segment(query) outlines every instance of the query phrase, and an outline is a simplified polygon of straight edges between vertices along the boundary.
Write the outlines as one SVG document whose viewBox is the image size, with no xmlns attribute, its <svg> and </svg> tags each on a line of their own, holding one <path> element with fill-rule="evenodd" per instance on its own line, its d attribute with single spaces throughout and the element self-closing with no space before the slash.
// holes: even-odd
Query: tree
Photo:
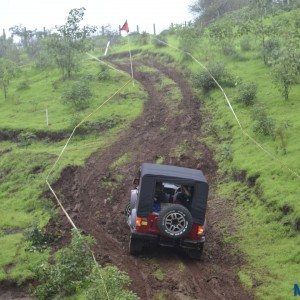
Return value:
<svg viewBox="0 0 300 300">
<path fill-rule="evenodd" d="M 72 74 L 76 69 L 78 59 L 78 55 L 88 50 L 90 46 L 88 43 L 87 37 L 91 35 L 97 28 L 86 26 L 81 29 L 79 25 L 83 18 L 85 9 L 84 7 L 77 9 L 72 9 L 69 13 L 67 20 L 64 26 L 57 27 L 57 33 L 52 34 L 48 36 L 47 41 L 47 46 L 49 53 L 62 73 L 63 77 L 70 78 Z"/>
<path fill-rule="evenodd" d="M 7 99 L 8 89 L 11 79 L 15 77 L 17 72 L 17 68 L 15 63 L 10 60 L 4 58 L 0 58 L 0 84 L 3 90 L 5 99 Z"/>
<path fill-rule="evenodd" d="M 4 35 L 0 37 L 0 58 L 6 58 L 14 61 L 17 62 L 19 61 L 19 51 L 17 47 L 14 43 L 12 38 L 10 37 L 8 38 Z"/>
<path fill-rule="evenodd" d="M 297 78 L 299 73 L 298 68 L 298 62 L 300 56 L 296 49 L 289 49 L 289 47 L 283 48 L 283 50 L 277 61 L 275 62 L 272 74 L 273 74 L 274 82 L 280 92 L 286 101 L 288 100 L 291 89 L 293 85 L 297 82 Z"/>
<path fill-rule="evenodd" d="M 271 30 L 272 32 L 272 26 L 268 25 L 265 24 L 265 18 L 268 12 L 270 12 L 272 8 L 273 4 L 273 0 L 251 0 L 251 7 L 254 14 L 253 23 L 252 23 L 254 31 L 255 34 L 259 36 L 261 40 L 263 57 L 264 64 L 268 63 L 267 59 L 266 46 L 266 38 L 270 33 Z"/>
<path fill-rule="evenodd" d="M 196 0 L 190 7 L 191 12 L 195 14 L 197 17 L 197 19 L 202 21 L 207 24 L 223 15 L 227 12 L 239 9 L 245 6 L 249 3 L 250 0 Z"/>
</svg>

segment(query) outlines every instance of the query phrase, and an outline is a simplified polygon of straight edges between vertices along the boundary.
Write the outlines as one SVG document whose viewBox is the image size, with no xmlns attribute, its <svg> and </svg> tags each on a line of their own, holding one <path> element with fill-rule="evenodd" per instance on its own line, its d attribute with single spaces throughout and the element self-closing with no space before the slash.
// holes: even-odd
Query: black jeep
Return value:
<svg viewBox="0 0 300 300">
<path fill-rule="evenodd" d="M 131 232 L 129 249 L 131 254 L 135 255 L 140 253 L 144 247 L 154 244 L 171 247 L 179 247 L 185 250 L 190 257 L 196 259 L 200 259 L 203 250 L 203 246 L 205 239 L 205 217 L 208 192 L 208 185 L 202 172 L 198 170 L 167 165 L 145 163 L 141 165 L 140 173 L 140 177 L 134 180 L 135 187 L 131 192 L 131 196 L 130 203 L 127 210 L 128 222 Z"/>
</svg>

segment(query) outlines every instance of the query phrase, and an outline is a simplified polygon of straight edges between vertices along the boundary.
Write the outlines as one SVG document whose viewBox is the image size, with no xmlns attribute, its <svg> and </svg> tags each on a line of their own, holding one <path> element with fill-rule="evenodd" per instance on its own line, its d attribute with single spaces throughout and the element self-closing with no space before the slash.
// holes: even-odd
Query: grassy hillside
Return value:
<svg viewBox="0 0 300 300">
<path fill-rule="evenodd" d="M 78 74 L 70 80 L 62 80 L 60 75 L 55 69 L 37 70 L 32 64 L 21 68 L 19 77 L 12 81 L 9 91 L 9 97 L 6 101 L 0 94 L 0 131 L 5 133 L 8 129 L 12 140 L 0 142 L 0 242 L 1 246 L 0 257 L 0 280 L 10 280 L 22 283 L 33 278 L 33 270 L 39 265 L 47 261 L 49 250 L 41 252 L 31 247 L 26 237 L 34 232 L 35 228 L 42 229 L 56 213 L 52 205 L 42 196 L 47 189 L 45 181 L 46 176 L 59 154 L 74 126 L 86 115 L 92 111 L 129 80 L 129 76 L 113 71 L 109 71 L 109 78 L 98 80 L 98 74 L 102 72 L 97 61 L 84 60 Z M 145 96 L 139 85 L 128 84 L 123 90 L 79 128 L 78 132 L 71 141 L 65 153 L 56 168 L 51 179 L 52 183 L 59 175 L 61 170 L 68 165 L 81 165 L 90 154 L 97 149 L 108 146 L 115 139 L 119 132 L 125 128 L 141 113 Z M 88 109 L 78 111 L 62 101 L 63 91 L 76 82 L 88 77 L 92 94 Z M 49 112 L 49 127 L 45 121 L 45 106 Z M 53 134 L 64 132 L 63 138 L 55 139 Z M 18 88 L 24 81 L 27 86 L 26 90 Z M 45 137 L 40 139 L 37 132 L 43 132 Z"/>
<path fill-rule="evenodd" d="M 208 66 L 217 62 L 225 66 L 228 77 L 232 82 L 221 82 L 246 132 L 259 143 L 277 159 L 270 157 L 243 134 L 227 104 L 222 93 L 216 88 L 206 94 L 199 87 L 199 76 L 203 71 L 201 66 L 181 52 L 171 47 L 158 47 L 154 36 L 151 44 L 142 45 L 138 37 L 131 37 L 135 44 L 135 48 L 171 57 L 176 65 L 183 67 L 190 71 L 196 88 L 199 92 L 199 100 L 203 102 L 202 114 L 206 133 L 205 142 L 215 150 L 220 169 L 219 176 L 218 193 L 225 201 L 234 202 L 235 208 L 235 222 L 239 224 L 238 230 L 232 235 L 230 228 L 225 231 L 226 241 L 243 252 L 247 262 L 239 274 L 240 280 L 261 299 L 287 299 L 293 295 L 293 284 L 297 282 L 300 271 L 300 237 L 299 233 L 300 223 L 300 212 L 299 201 L 300 189 L 299 178 L 286 168 L 290 168 L 299 174 L 300 166 L 299 156 L 300 150 L 299 132 L 300 128 L 300 83 L 299 73 L 297 83 L 293 84 L 288 100 L 284 100 L 274 83 L 272 75 L 274 68 L 263 63 L 260 38 L 253 32 L 225 41 L 229 51 L 224 50 L 224 45 L 210 36 L 210 27 L 203 32 L 195 34 L 195 29 L 191 28 L 189 42 L 193 45 L 186 49 L 184 42 L 190 30 L 179 28 L 171 31 L 165 36 L 158 36 L 173 46 L 190 51 L 202 63 Z M 266 17 L 263 25 L 278 28 L 277 34 L 266 35 L 267 41 L 277 41 L 279 49 L 285 46 L 286 41 L 284 32 L 291 32 L 291 26 L 298 26 L 300 9 L 289 12 L 284 12 Z M 240 93 L 239 89 L 243 83 L 255 83 L 257 91 L 253 106 L 247 106 L 236 100 Z M 211 26 L 230 26 L 233 31 L 239 30 L 236 19 L 240 12 L 227 16 Z M 256 128 L 262 129 L 264 123 L 258 123 L 257 116 L 264 112 L 265 121 L 271 123 L 272 133 L 268 135 L 261 134 Z M 246 39 L 250 49 L 243 50 L 242 42 Z M 121 47 L 115 47 L 113 51 L 125 50 L 125 45 Z"/>
</svg>

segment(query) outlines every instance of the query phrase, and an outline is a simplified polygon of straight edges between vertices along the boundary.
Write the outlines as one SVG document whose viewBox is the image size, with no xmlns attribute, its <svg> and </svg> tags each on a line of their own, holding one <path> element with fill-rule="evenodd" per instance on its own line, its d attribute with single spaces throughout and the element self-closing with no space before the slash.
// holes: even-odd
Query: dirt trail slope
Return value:
<svg viewBox="0 0 300 300">
<path fill-rule="evenodd" d="M 191 261 L 181 253 L 168 249 L 159 248 L 135 258 L 128 254 L 129 231 L 126 225 L 123 213 L 124 208 L 129 199 L 129 192 L 131 188 L 131 182 L 139 165 L 143 162 L 154 162 L 162 156 L 164 162 L 194 168 L 200 163 L 211 184 L 216 170 L 216 165 L 212 158 L 212 152 L 198 141 L 201 134 L 201 121 L 199 113 L 199 102 L 195 98 L 183 74 L 179 71 L 168 67 L 152 58 L 148 57 L 135 61 L 135 79 L 141 83 L 148 95 L 142 115 L 132 123 L 131 127 L 120 135 L 119 139 L 104 152 L 93 154 L 82 168 L 68 167 L 62 173 L 60 179 L 54 186 L 65 206 L 77 225 L 87 233 L 95 237 L 97 244 L 94 249 L 99 262 L 103 264 L 112 263 L 128 273 L 132 280 L 131 289 L 138 294 L 141 299 L 152 299 L 163 293 L 168 299 L 247 299 L 251 298 L 238 282 L 236 275 L 236 268 L 240 263 L 239 259 L 228 254 L 226 247 L 221 242 L 221 234 L 216 223 L 225 218 L 227 213 L 222 202 L 211 197 L 208 210 L 209 232 L 203 260 L 199 262 Z M 174 81 L 181 91 L 182 101 L 176 106 L 169 105 L 167 95 L 172 86 L 161 87 L 160 78 L 163 74 Z M 70 228 L 66 218 L 62 216 L 59 223 L 52 224 L 49 230 L 59 230 L 63 236 L 60 242 L 64 244 L 68 241 Z M 126 164 L 116 170 L 111 168 L 112 163 L 124 154 L 128 154 L 132 158 Z M 156 70 L 150 73 L 139 71 L 138 67 L 143 65 L 150 66 Z M 119 61 L 113 62 L 121 69 L 130 72 L 129 66 Z M 177 155 L 173 150 L 177 147 L 184 147 L 185 151 Z M 158 278 L 153 274 L 158 271 L 163 271 L 163 278 Z"/>
</svg>

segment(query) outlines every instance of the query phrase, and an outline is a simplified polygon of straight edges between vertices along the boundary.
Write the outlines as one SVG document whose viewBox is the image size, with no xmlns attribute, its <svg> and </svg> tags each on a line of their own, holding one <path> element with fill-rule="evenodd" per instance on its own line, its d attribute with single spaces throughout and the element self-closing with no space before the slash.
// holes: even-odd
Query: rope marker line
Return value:
<svg viewBox="0 0 300 300">
<path fill-rule="evenodd" d="M 60 153 L 57 159 L 50 170 L 46 178 L 46 180 L 47 180 L 57 164 L 69 143 L 75 132 L 78 127 L 83 123 L 91 116 L 95 113 L 114 97 L 116 95 L 128 85 L 132 80 L 131 78 L 129 81 L 128 81 L 119 89 L 112 95 L 94 110 L 80 121 L 74 128 L 66 143 Z"/>
<path fill-rule="evenodd" d="M 214 77 L 205 65 L 204 65 L 198 60 L 190 53 L 186 51 L 180 49 L 156 38 L 153 38 L 164 44 L 176 50 L 187 54 L 188 55 L 205 70 L 206 70 L 223 94 L 229 107 L 237 122 L 243 134 L 247 137 L 259 148 L 263 151 L 270 157 L 275 160 L 291 173 L 298 178 L 300 178 L 300 176 L 297 172 L 292 169 L 264 147 L 245 131 L 230 102 L 224 90 L 217 80 Z"/>
<path fill-rule="evenodd" d="M 90 117 L 94 114 L 107 103 L 115 96 L 123 90 L 132 80 L 132 78 L 129 80 L 120 88 L 106 100 L 102 103 L 95 109 L 89 114 L 80 121 L 74 128 L 63 148 L 60 153 L 58 157 L 51 168 L 47 176 L 45 181 L 56 200 L 59 205 L 70 223 L 75 230 L 80 234 L 81 234 L 79 230 L 76 226 L 72 219 L 67 212 L 59 199 L 56 194 L 54 190 L 50 184 L 48 180 L 49 177 L 53 171 L 55 167 L 61 158 L 67 147 L 77 128 L 82 124 Z M 104 286 L 104 289 L 106 294 L 106 298 L 109 300 L 110 298 L 108 292 L 107 287 L 101 272 L 100 267 L 95 257 L 94 253 L 87 243 L 86 245 L 91 254 L 96 266 L 99 268 L 99 273 Z M 117 69 L 116 69 L 108 64 L 106 64 L 110 67 L 118 71 L 127 75 L 126 73 Z M 96 58 L 97 57 L 92 57 L 94 58 L 103 63 L 103 62 Z"/>
</svg>

